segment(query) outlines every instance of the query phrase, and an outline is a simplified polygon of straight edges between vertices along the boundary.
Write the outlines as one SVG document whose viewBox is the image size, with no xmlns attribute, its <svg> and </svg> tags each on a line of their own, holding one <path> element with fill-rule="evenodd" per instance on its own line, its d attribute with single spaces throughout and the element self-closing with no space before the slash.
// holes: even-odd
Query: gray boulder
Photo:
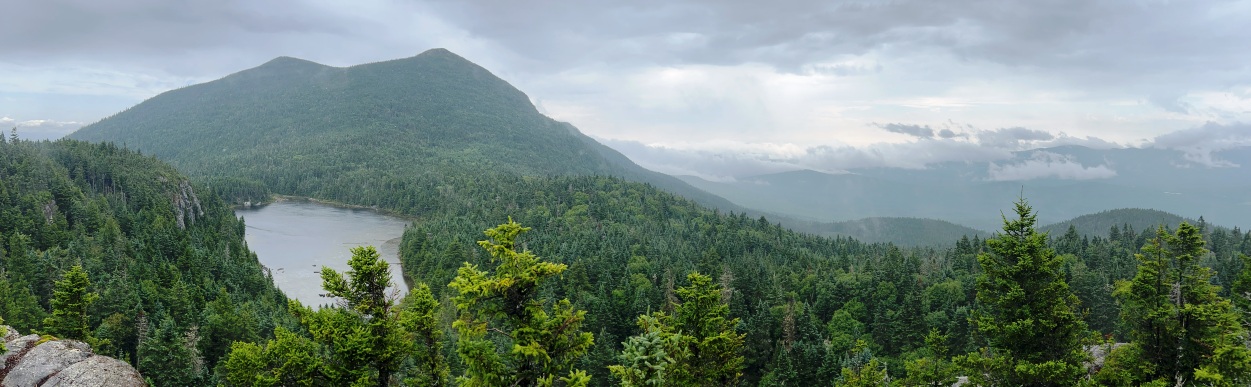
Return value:
<svg viewBox="0 0 1251 387">
<path fill-rule="evenodd" d="M 143 378 L 131 365 L 116 359 L 94 354 L 89 346 L 81 341 L 71 340 L 53 340 L 43 341 L 39 335 L 19 336 L 16 331 L 6 326 L 0 326 L 8 351 L 0 356 L 0 387 L 71 386 L 79 387 L 96 386 L 140 387 L 146 385 Z"/>
</svg>

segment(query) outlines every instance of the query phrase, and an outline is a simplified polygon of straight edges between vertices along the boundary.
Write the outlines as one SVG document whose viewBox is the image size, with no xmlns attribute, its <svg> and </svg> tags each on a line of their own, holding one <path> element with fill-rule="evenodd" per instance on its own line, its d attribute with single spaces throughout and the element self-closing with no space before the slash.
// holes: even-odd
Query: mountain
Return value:
<svg viewBox="0 0 1251 387">
<path fill-rule="evenodd" d="M 575 175 L 611 175 L 651 184 L 718 208 L 737 208 L 730 203 L 669 176 L 643 169 L 612 149 L 600 145 L 569 124 L 553 120 L 539 113 L 525 94 L 483 68 L 444 49 L 434 49 L 410 58 L 337 68 L 285 56 L 214 81 L 166 92 L 71 134 L 70 138 L 92 141 L 110 141 L 158 157 L 239 200 L 255 200 L 269 191 L 400 209 L 418 208 L 421 204 L 389 202 L 387 192 L 404 187 L 456 186 L 465 179 L 488 179 L 498 173 L 532 176 Z"/>
<path fill-rule="evenodd" d="M 1183 220 L 1192 224 L 1199 224 L 1194 220 L 1184 218 L 1178 215 L 1162 211 L 1146 209 L 1127 208 L 1104 211 L 1097 213 L 1080 216 L 1069 220 L 1040 227 L 1039 231 L 1049 232 L 1053 237 L 1065 234 L 1070 226 L 1074 227 L 1078 234 L 1092 236 L 1107 237 L 1110 229 L 1115 226 L 1123 229 L 1127 225 L 1138 231 L 1153 229 L 1162 225 L 1174 230 Z"/>
<path fill-rule="evenodd" d="M 1012 202 L 1023 194 L 1039 211 L 1039 220 L 1044 224 L 1116 208 L 1146 208 L 1205 217 L 1210 221 L 1221 224 L 1240 224 L 1251 218 L 1251 203 L 1244 194 L 1251 191 L 1251 173 L 1244 165 L 1251 166 L 1251 147 L 1236 148 L 1213 153 L 1213 163 L 1182 151 L 1156 148 L 1092 149 L 1077 145 L 1017 152 L 1010 159 L 991 162 L 951 162 L 931 165 L 924 169 L 878 168 L 853 169 L 842 175 L 805 170 L 754 176 L 727 182 L 715 182 L 688 176 L 680 177 L 687 183 L 746 207 L 817 222 L 833 222 L 872 217 L 913 217 L 939 219 L 986 230 L 1000 229 L 999 214 L 1008 211 Z"/>
<path fill-rule="evenodd" d="M 814 227 L 820 235 L 835 235 L 851 237 L 863 242 L 872 243 L 890 243 L 901 246 L 948 246 L 965 236 L 972 237 L 976 236 L 983 239 L 991 235 L 991 233 L 940 220 L 917 218 L 876 217 L 822 224 Z"/>
</svg>

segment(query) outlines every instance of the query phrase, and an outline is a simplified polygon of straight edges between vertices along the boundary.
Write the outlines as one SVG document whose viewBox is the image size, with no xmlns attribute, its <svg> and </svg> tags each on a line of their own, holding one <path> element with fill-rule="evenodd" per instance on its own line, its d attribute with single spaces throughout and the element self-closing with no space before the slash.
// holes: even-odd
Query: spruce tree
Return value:
<svg viewBox="0 0 1251 387">
<path fill-rule="evenodd" d="M 623 344 L 623 350 L 619 357 L 620 365 L 610 365 L 609 369 L 613 376 L 619 379 L 623 387 L 641 387 L 666 386 L 666 373 L 675 361 L 669 352 L 675 350 L 680 341 L 679 336 L 671 332 L 664 332 L 654 316 L 644 315 L 639 317 L 638 325 L 644 329 L 644 333 L 629 338 Z"/>
<path fill-rule="evenodd" d="M 1004 232 L 987 241 L 988 251 L 977 256 L 983 272 L 978 278 L 976 299 L 979 304 L 971 319 L 988 347 L 966 357 L 963 362 L 967 370 L 988 370 L 987 379 L 993 383 L 1017 386 L 1072 386 L 1085 375 L 1084 363 L 1088 356 L 1082 345 L 1088 340 L 1088 329 L 1078 311 L 1079 301 L 1069 288 L 1062 272 L 1063 259 L 1046 245 L 1047 235 L 1035 231 L 1036 215 L 1023 198 L 1014 203 L 1016 219 L 1004 219 Z"/>
<path fill-rule="evenodd" d="M 89 326 L 87 309 L 99 298 L 98 293 L 88 292 L 91 284 L 86 272 L 81 265 L 76 265 L 64 273 L 61 280 L 55 281 L 53 296 L 51 301 L 52 315 L 44 319 L 44 328 L 45 332 L 62 338 L 86 341 L 95 344 Z"/>
<path fill-rule="evenodd" d="M 689 284 L 676 290 L 678 300 L 673 306 L 672 314 L 657 312 L 650 316 L 640 316 L 638 323 L 645 333 L 630 338 L 621 357 L 623 364 L 611 367 L 612 372 L 627 385 L 651 385 L 662 379 L 666 385 L 717 386 L 732 386 L 737 384 L 742 372 L 744 358 L 741 354 L 745 335 L 734 331 L 740 320 L 729 318 L 729 306 L 723 298 L 723 288 L 707 276 L 692 271 L 687 277 Z M 659 342 L 663 350 L 657 351 L 649 345 L 654 341 Z"/>
<path fill-rule="evenodd" d="M 489 271 L 480 270 L 477 265 L 465 263 L 449 286 L 458 292 L 453 301 L 461 315 L 452 325 L 458 332 L 457 352 L 464 366 L 464 374 L 457 379 L 461 386 L 586 386 L 591 382 L 585 371 L 575 368 L 577 361 L 593 345 L 593 334 L 581 331 L 586 312 L 574 308 L 567 298 L 553 303 L 540 295 L 540 284 L 565 272 L 567 265 L 545 261 L 528 250 L 517 251 L 516 242 L 519 235 L 529 229 L 511 220 L 485 232 L 488 239 L 478 242 L 490 255 L 493 268 Z"/>
<path fill-rule="evenodd" d="M 1136 257 L 1139 262 L 1138 272 L 1131 281 L 1120 281 L 1115 294 L 1122 306 L 1122 320 L 1129 328 L 1133 348 L 1125 349 L 1126 353 L 1138 353 L 1137 363 L 1146 363 L 1129 376 L 1133 384 L 1152 382 L 1173 385 L 1246 385 L 1251 382 L 1251 354 L 1245 344 L 1246 333 L 1230 300 L 1219 297 L 1217 286 L 1211 283 L 1212 270 L 1197 263 L 1207 253 L 1200 229 L 1187 223 L 1182 223 L 1174 234 L 1170 234 L 1162 226 Z M 1125 373 L 1119 369 L 1108 371 Z"/>
</svg>

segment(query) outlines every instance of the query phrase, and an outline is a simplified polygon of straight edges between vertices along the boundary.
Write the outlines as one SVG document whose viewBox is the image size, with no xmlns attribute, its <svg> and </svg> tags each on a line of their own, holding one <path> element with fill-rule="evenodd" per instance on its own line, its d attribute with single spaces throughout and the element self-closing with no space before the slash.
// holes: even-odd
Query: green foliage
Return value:
<svg viewBox="0 0 1251 387">
<path fill-rule="evenodd" d="M 443 353 L 443 326 L 438 318 L 440 305 L 425 283 L 417 284 L 402 301 L 399 324 L 409 336 L 405 340 L 411 347 L 405 350 L 412 354 L 412 365 L 405 372 L 404 384 L 412 386 L 449 386 L 449 368 Z"/>
<path fill-rule="evenodd" d="M 688 285 L 677 289 L 678 301 L 673 305 L 671 314 L 657 312 L 650 316 L 644 314 L 638 318 L 638 325 L 644 332 L 628 339 L 620 357 L 622 364 L 611 366 L 610 371 L 626 385 L 637 386 L 672 384 L 676 385 L 731 386 L 738 383 L 744 358 L 740 353 L 745 336 L 734 331 L 740 319 L 730 319 L 725 289 L 714 283 L 710 277 L 692 271 L 687 277 Z"/>
<path fill-rule="evenodd" d="M 620 364 L 608 367 L 614 377 L 618 378 L 624 387 L 660 386 L 666 386 L 666 370 L 672 366 L 675 361 L 668 351 L 682 351 L 686 349 L 681 346 L 681 335 L 671 332 L 665 332 L 656 317 L 645 315 L 639 317 L 638 325 L 645 331 L 638 335 L 629 337 L 623 344 L 623 349 L 619 357 Z M 684 353 L 678 357 L 685 357 Z"/>
<path fill-rule="evenodd" d="M 957 371 L 952 362 L 948 360 L 949 350 L 946 343 L 950 339 L 948 335 L 941 334 L 937 329 L 932 329 L 925 339 L 926 344 L 927 356 L 905 362 L 907 377 L 902 381 L 905 386 L 929 386 L 936 387 L 953 385 L 956 381 Z"/>
<path fill-rule="evenodd" d="M 593 344 L 592 333 L 580 331 L 586 312 L 574 308 L 567 298 L 553 304 L 540 295 L 540 283 L 564 272 L 568 266 L 545 261 L 527 250 L 517 251 L 515 244 L 518 236 L 528 229 L 511 221 L 485 231 L 488 240 L 478 241 L 491 257 L 492 271 L 483 271 L 467 262 L 448 286 L 459 292 L 452 300 L 462 315 L 452 324 L 458 333 L 457 352 L 465 366 L 465 373 L 457 379 L 464 386 L 516 385 L 525 386 L 550 385 L 585 385 L 590 382 L 584 371 L 574 368 L 575 363 Z"/>
<path fill-rule="evenodd" d="M 160 323 L 151 336 L 139 343 L 137 369 L 142 374 L 151 379 L 156 386 L 186 386 L 202 384 L 202 365 L 195 350 L 195 345 L 194 341 L 198 339 L 194 332 L 184 332 L 171 318 L 165 317 Z"/>
<path fill-rule="evenodd" d="M 309 337 L 294 333 L 283 327 L 274 328 L 275 339 L 262 345 L 235 341 L 224 364 L 224 379 L 232 385 L 324 385 L 383 386 L 402 381 L 409 385 L 430 386 L 448 386 L 446 363 L 441 352 L 441 332 L 437 326 L 438 303 L 425 285 L 416 286 L 398 307 L 386 293 L 390 278 L 389 266 L 372 246 L 353 248 L 348 264 L 352 269 L 343 274 L 326 267 L 322 268 L 323 288 L 339 303 L 315 310 L 292 300 L 289 308 Z"/>
<path fill-rule="evenodd" d="M 98 293 L 90 292 L 91 283 L 81 265 L 76 265 L 62 275 L 62 279 L 55 282 L 54 293 L 51 303 L 53 311 L 50 317 L 46 318 L 44 322 L 44 332 L 65 339 L 72 339 L 86 341 L 90 343 L 95 341 L 88 326 L 88 309 L 99 297 Z"/>
<path fill-rule="evenodd" d="M 676 364 L 671 375 L 673 382 L 680 385 L 728 386 L 737 384 L 744 359 L 740 353 L 745 335 L 737 333 L 735 328 L 741 320 L 729 317 L 728 290 L 713 282 L 710 277 L 694 272 L 687 275 L 688 285 L 677 289 L 678 303 L 674 305 L 672 314 L 657 313 L 660 324 L 668 326 L 661 331 L 671 331 L 681 335 L 677 341 L 681 349 L 675 351 Z"/>
<path fill-rule="evenodd" d="M 209 381 L 209 371 L 231 340 L 252 338 L 278 324 L 289 322 L 285 298 L 271 283 L 243 240 L 243 223 L 213 194 L 204 192 L 170 166 L 116 146 L 65 140 L 53 142 L 7 142 L 0 145 L 0 314 L 19 331 L 47 330 L 63 337 L 86 339 L 96 352 L 171 372 L 173 365 L 157 360 L 159 353 L 145 350 L 145 356 L 139 356 L 140 347 L 172 344 L 153 341 L 157 333 L 184 337 L 179 344 L 194 342 L 186 365 L 194 380 Z M 234 299 L 232 313 L 252 317 L 242 320 L 221 316 L 230 310 L 208 306 L 224 292 Z M 155 381 L 169 382 L 164 377 L 151 375 Z M 173 328 L 161 329 L 167 318 Z"/>
<path fill-rule="evenodd" d="M 233 342 L 229 356 L 224 362 L 225 380 L 230 386 L 308 386 L 317 385 L 322 379 L 319 371 L 323 363 L 322 354 L 316 343 L 309 339 L 289 331 L 281 326 L 274 330 L 275 339 L 262 345 L 249 342 Z"/>
<path fill-rule="evenodd" d="M 1157 229 L 1156 236 L 1145 245 L 1137 257 L 1140 264 L 1133 280 L 1120 282 L 1115 294 L 1122 305 L 1122 320 L 1130 329 L 1130 338 L 1140 350 L 1132 353 L 1142 357 L 1137 368 L 1148 372 L 1121 378 L 1127 382 L 1158 380 L 1174 381 L 1184 385 L 1244 385 L 1251 381 L 1251 352 L 1245 344 L 1246 332 L 1230 300 L 1219 297 L 1217 287 L 1210 282 L 1212 275 L 1211 269 L 1196 264 L 1207 252 L 1198 228 L 1183 222 L 1172 235 L 1161 226 Z"/>
<path fill-rule="evenodd" d="M 1004 232 L 986 242 L 991 252 L 979 254 L 978 259 L 984 273 L 978 278 L 977 295 L 978 309 L 974 311 L 973 320 L 979 333 L 984 336 L 991 351 L 983 351 L 989 355 L 971 363 L 984 365 L 968 371 L 989 370 L 992 378 L 1008 385 L 1033 386 L 1067 386 L 1076 384 L 1085 374 L 1083 363 L 1089 357 L 1082 346 L 1089 336 L 1086 325 L 1077 311 L 1078 299 L 1070 292 L 1061 270 L 1064 261 L 1046 246 L 1046 234 L 1037 233 L 1034 228 L 1036 216 L 1029 205 L 1022 199 L 1015 203 L 1016 219 L 1004 219 Z"/>
<path fill-rule="evenodd" d="M 864 341 L 858 341 L 849 352 L 849 356 L 843 361 L 843 366 L 840 377 L 834 381 L 834 385 L 840 387 L 889 387 L 891 383 L 886 367 L 881 361 L 872 355 Z"/>
</svg>

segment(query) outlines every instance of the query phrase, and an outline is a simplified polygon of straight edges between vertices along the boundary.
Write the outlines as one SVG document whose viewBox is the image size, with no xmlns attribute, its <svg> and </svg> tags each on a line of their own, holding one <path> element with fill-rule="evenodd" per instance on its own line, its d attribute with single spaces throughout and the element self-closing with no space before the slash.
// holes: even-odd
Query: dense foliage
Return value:
<svg viewBox="0 0 1251 387">
<path fill-rule="evenodd" d="M 213 369 L 234 340 L 255 340 L 291 318 L 284 311 L 286 302 L 243 241 L 243 224 L 220 199 L 200 191 L 172 168 L 158 161 L 108 144 L 101 145 L 65 140 L 53 142 L 6 141 L 0 144 L 0 316 L 20 331 L 45 333 L 92 342 L 96 352 L 127 360 L 158 384 L 210 383 Z"/>
</svg>

